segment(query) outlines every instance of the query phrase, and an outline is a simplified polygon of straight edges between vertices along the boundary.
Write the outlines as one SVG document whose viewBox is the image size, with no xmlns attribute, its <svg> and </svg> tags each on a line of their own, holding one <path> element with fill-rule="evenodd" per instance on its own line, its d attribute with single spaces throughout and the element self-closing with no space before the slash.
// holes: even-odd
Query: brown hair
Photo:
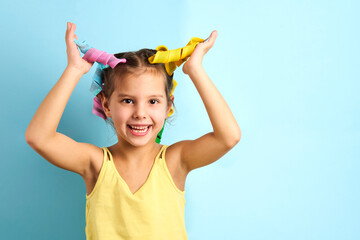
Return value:
<svg viewBox="0 0 360 240">
<path fill-rule="evenodd" d="M 103 77 L 102 81 L 104 85 L 103 86 L 103 91 L 100 92 L 106 99 L 110 99 L 111 96 L 114 91 L 116 84 L 122 77 L 133 74 L 141 74 L 144 72 L 149 70 L 154 72 L 156 74 L 162 74 L 166 79 L 165 89 L 167 102 L 168 103 L 172 102 L 173 108 L 175 113 L 175 106 L 173 102 L 170 97 L 171 92 L 174 85 L 173 82 L 173 75 L 169 76 L 166 71 L 164 63 L 157 63 L 153 64 L 149 63 L 148 58 L 156 54 L 157 50 L 144 48 L 137 51 L 133 51 L 125 52 L 114 54 L 115 57 L 120 59 L 125 58 L 127 63 L 120 63 L 116 65 L 113 69 L 109 67 L 105 68 Z M 111 125 L 114 131 L 116 131 L 114 124 L 111 118 L 106 118 L 106 122 Z M 170 117 L 168 117 L 166 121 L 167 122 Z"/>
</svg>

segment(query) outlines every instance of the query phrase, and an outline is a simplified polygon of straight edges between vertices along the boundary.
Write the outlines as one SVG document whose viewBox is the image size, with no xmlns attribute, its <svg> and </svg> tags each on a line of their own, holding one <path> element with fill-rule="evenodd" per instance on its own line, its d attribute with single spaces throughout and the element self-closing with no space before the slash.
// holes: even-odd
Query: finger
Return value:
<svg viewBox="0 0 360 240">
<path fill-rule="evenodd" d="M 66 41 L 69 41 L 67 40 L 71 39 L 71 34 L 72 36 L 71 31 L 71 29 L 72 27 L 70 22 L 67 23 L 66 37 Z"/>
<path fill-rule="evenodd" d="M 71 51 L 76 48 L 76 45 L 73 39 L 74 39 L 74 36 L 77 40 L 77 37 L 74 32 L 76 27 L 76 25 L 70 22 L 68 22 L 68 28 L 66 34 L 67 32 L 66 37 L 66 41 L 68 49 Z"/>
<path fill-rule="evenodd" d="M 211 33 L 210 37 L 210 41 L 213 41 L 214 42 L 218 35 L 218 34 L 217 30 L 215 30 Z"/>
<path fill-rule="evenodd" d="M 65 39 L 66 44 L 68 45 L 68 42 L 70 30 L 70 26 L 71 26 L 69 22 L 67 22 L 67 26 L 66 30 Z"/>
<path fill-rule="evenodd" d="M 72 32 L 75 33 L 76 27 L 75 23 L 72 23 Z"/>
<path fill-rule="evenodd" d="M 210 35 L 210 36 L 203 41 L 198 44 L 204 45 L 208 45 L 209 43 L 211 46 L 211 42 L 213 42 L 215 37 L 215 40 L 217 36 L 217 32 L 215 29 Z"/>
<path fill-rule="evenodd" d="M 211 33 L 209 41 L 207 43 L 210 48 L 213 46 L 218 35 L 217 30 L 215 30 Z"/>
<path fill-rule="evenodd" d="M 73 42 L 74 37 L 77 41 L 78 39 L 78 38 L 76 34 L 75 35 L 76 26 L 73 22 L 71 28 L 72 37 L 71 39 Z"/>
</svg>

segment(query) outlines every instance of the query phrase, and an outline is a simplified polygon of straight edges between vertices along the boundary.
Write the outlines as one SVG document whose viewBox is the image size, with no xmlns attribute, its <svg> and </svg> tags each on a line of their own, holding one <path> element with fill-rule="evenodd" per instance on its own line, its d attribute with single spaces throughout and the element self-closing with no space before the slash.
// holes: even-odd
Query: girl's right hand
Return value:
<svg viewBox="0 0 360 240">
<path fill-rule="evenodd" d="M 91 68 L 93 64 L 88 62 L 81 57 L 79 49 L 78 49 L 76 44 L 73 39 L 79 40 L 75 33 L 76 25 L 73 23 L 67 22 L 67 28 L 65 38 L 67 49 L 68 67 L 71 67 L 76 69 L 80 71 L 84 74 L 88 72 Z"/>
</svg>

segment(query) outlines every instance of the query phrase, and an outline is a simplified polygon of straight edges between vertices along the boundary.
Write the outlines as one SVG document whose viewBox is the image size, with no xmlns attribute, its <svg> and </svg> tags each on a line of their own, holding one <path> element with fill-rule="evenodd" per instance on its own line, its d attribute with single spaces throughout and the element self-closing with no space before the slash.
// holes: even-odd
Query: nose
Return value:
<svg viewBox="0 0 360 240">
<path fill-rule="evenodd" d="M 133 117 L 136 118 L 141 119 L 146 118 L 146 107 L 143 103 L 139 103 L 135 105 L 134 110 Z"/>
</svg>

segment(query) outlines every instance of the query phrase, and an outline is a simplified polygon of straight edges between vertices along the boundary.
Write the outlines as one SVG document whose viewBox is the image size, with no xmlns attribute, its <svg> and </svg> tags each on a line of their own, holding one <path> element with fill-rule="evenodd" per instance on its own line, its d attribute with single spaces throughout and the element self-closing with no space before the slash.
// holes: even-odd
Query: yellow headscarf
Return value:
<svg viewBox="0 0 360 240">
<path fill-rule="evenodd" d="M 197 44 L 204 41 L 204 39 L 193 37 L 185 47 L 172 50 L 168 50 L 166 46 L 162 45 L 161 45 L 156 48 L 157 52 L 156 54 L 148 58 L 148 60 L 151 64 L 158 63 L 165 63 L 166 72 L 170 77 L 176 69 L 178 67 L 188 60 L 188 59 L 194 50 Z M 177 86 L 177 82 L 173 79 L 173 88 L 171 92 L 170 96 L 172 96 L 176 86 Z M 173 114 L 173 107 L 171 107 L 168 117 L 169 116 Z"/>
</svg>

